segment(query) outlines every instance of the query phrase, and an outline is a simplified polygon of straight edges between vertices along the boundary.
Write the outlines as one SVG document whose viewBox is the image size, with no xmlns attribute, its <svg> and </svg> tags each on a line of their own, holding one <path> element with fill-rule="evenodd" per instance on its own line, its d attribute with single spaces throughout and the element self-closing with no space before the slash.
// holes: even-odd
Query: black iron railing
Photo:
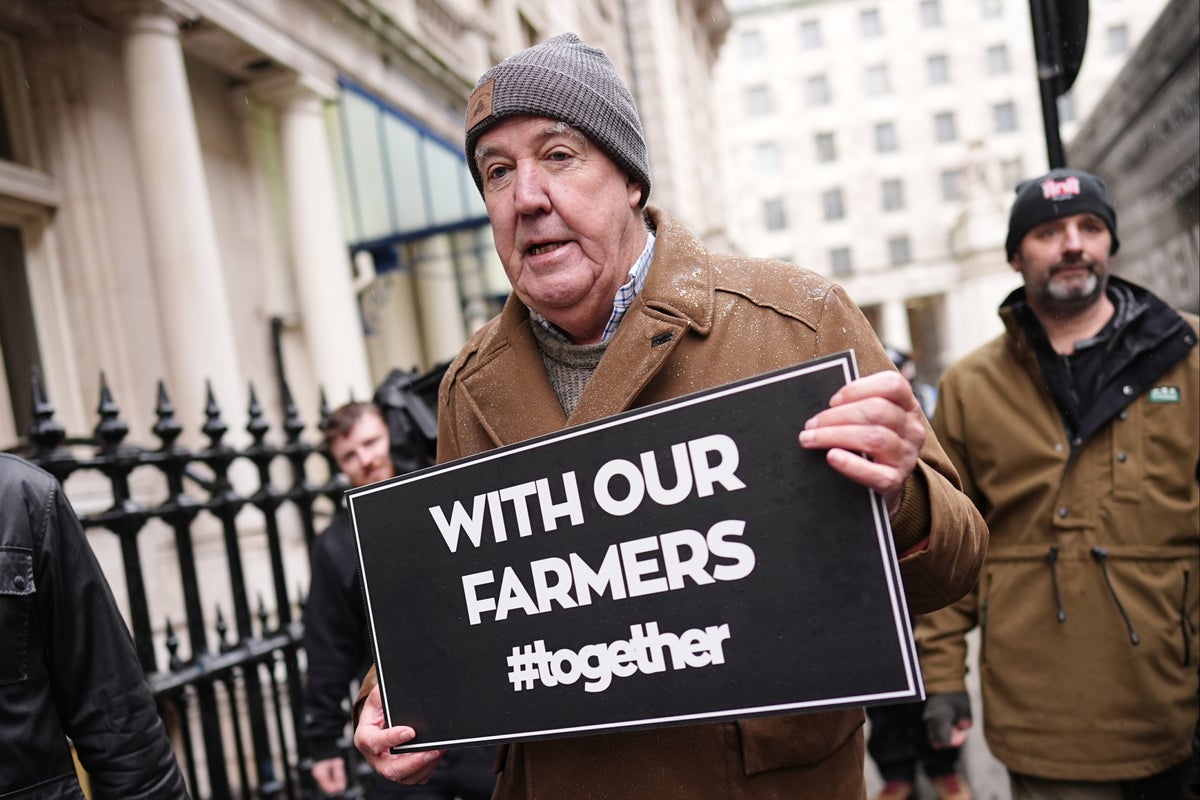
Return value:
<svg viewBox="0 0 1200 800">
<path fill-rule="evenodd" d="M 35 374 L 33 385 L 34 421 L 18 451 L 56 476 L 76 505 L 99 509 L 79 515 L 95 546 L 105 530 L 117 538 L 124 575 L 108 578 L 125 586 L 128 620 L 138 652 L 195 799 L 315 797 L 300 734 L 303 675 L 302 613 L 312 541 L 345 489 L 322 445 L 305 441 L 305 425 L 284 383 L 281 435 L 276 438 L 251 386 L 246 429 L 250 444 L 237 448 L 225 443 L 228 428 L 209 388 L 202 446 L 191 450 L 177 443 L 184 430 L 162 383 L 158 387 L 153 446 L 128 443 L 129 430 L 102 376 L 97 425 L 90 437 L 67 437 Z M 411 404 L 431 415 L 439 370 L 422 377 L 409 373 L 403 387 Z M 365 770 L 347 743 L 352 775 Z M 321 418 L 329 413 L 322 393 Z M 356 785 L 344 797 L 361 796 Z"/>
</svg>

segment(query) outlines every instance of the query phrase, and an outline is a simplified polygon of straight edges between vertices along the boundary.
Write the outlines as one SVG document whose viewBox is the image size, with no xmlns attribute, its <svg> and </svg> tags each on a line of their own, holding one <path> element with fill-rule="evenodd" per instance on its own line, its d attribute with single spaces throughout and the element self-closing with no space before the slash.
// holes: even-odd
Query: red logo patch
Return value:
<svg viewBox="0 0 1200 800">
<path fill-rule="evenodd" d="M 1077 196 L 1081 193 L 1080 183 L 1078 177 L 1069 177 L 1062 180 L 1056 180 L 1052 178 L 1048 178 L 1041 183 L 1043 198 L 1049 200 L 1065 199 Z"/>
</svg>

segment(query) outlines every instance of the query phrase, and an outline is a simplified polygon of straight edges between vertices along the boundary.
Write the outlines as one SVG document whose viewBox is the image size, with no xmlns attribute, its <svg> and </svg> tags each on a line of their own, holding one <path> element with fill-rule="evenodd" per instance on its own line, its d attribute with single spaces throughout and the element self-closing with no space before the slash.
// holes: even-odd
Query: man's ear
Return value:
<svg viewBox="0 0 1200 800">
<path fill-rule="evenodd" d="M 630 181 L 626 184 L 631 208 L 636 209 L 640 208 L 642 193 L 641 184 L 635 181 Z"/>
<path fill-rule="evenodd" d="M 1022 272 L 1022 268 L 1023 264 L 1022 260 L 1022 256 L 1019 249 L 1008 262 L 1014 271 L 1019 273 Z"/>
</svg>

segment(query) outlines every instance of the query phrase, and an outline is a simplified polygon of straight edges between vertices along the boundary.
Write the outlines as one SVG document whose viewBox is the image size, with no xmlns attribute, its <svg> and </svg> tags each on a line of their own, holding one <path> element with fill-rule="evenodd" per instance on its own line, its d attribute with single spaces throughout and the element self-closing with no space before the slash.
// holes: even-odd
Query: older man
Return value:
<svg viewBox="0 0 1200 800">
<path fill-rule="evenodd" d="M 442 383 L 439 401 L 439 460 L 465 456 L 852 347 L 866 376 L 836 392 L 828 409 L 808 420 L 796 419 L 799 446 L 825 450 L 831 467 L 880 493 L 887 503 L 910 604 L 928 611 L 959 598 L 974 583 L 985 545 L 987 528 L 959 489 L 953 470 L 930 434 L 909 384 L 895 370 L 863 315 L 837 286 L 790 264 L 715 255 L 662 210 L 645 207 L 651 184 L 641 125 L 632 97 L 606 55 L 567 33 L 510 57 L 483 75 L 468 103 L 466 157 L 482 194 L 513 293 L 501 314 L 473 336 L 450 367 Z M 852 709 L 514 744 L 502 748 L 496 798 L 766 797 L 863 798 L 863 710 Z M 441 755 L 437 752 L 390 756 L 388 748 L 410 741 L 415 733 L 405 725 L 386 729 L 372 674 L 365 683 L 355 743 L 378 772 L 397 781 L 418 782 L 428 778 Z"/>
<path fill-rule="evenodd" d="M 921 659 L 930 695 L 925 714 L 933 741 L 959 741 L 970 717 L 964 685 L 965 631 L 981 628 L 980 670 L 987 742 L 1008 768 L 1015 800 L 1184 799 L 1190 736 L 1197 721 L 1197 622 L 1200 593 L 1200 361 L 1196 315 L 1180 315 L 1147 290 L 1108 274 L 1118 246 L 1116 211 L 1100 178 L 1082 171 L 1056 170 L 1018 186 L 1007 237 L 1007 258 L 1025 282 L 1000 307 L 1007 331 L 952 366 L 943 377 L 934 426 L 993 533 L 985 577 L 966 599 L 920 621 Z"/>
</svg>

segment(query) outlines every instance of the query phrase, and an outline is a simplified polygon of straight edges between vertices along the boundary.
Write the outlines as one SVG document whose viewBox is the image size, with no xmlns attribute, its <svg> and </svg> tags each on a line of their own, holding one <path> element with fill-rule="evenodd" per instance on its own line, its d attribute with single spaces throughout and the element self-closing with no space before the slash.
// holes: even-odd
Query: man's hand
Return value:
<svg viewBox="0 0 1200 800">
<path fill-rule="evenodd" d="M 972 725 L 969 695 L 965 692 L 928 694 L 923 715 L 930 743 L 935 749 L 956 748 L 961 747 L 966 741 L 967 731 Z"/>
<path fill-rule="evenodd" d="M 412 741 L 416 734 L 412 728 L 405 726 L 385 728 L 386 722 L 381 703 L 380 691 L 377 685 L 369 694 L 364 702 L 354 737 L 354 744 L 374 771 L 389 780 L 404 784 L 424 784 L 431 778 L 442 755 L 442 751 L 436 750 L 396 755 L 391 754 L 390 748 Z"/>
<path fill-rule="evenodd" d="M 900 507 L 905 483 L 915 467 L 926 436 L 920 408 L 910 384 L 898 372 L 885 371 L 851 381 L 832 396 L 829 408 L 809 419 L 800 435 L 800 445 L 812 449 L 827 449 L 827 461 L 834 469 L 854 481 L 875 490 L 885 499 L 889 515 L 895 516 Z"/>
<path fill-rule="evenodd" d="M 336 795 L 342 793 L 347 787 L 345 761 L 339 756 L 331 758 L 315 761 L 312 766 L 312 775 L 322 792 L 327 795 Z"/>
</svg>

